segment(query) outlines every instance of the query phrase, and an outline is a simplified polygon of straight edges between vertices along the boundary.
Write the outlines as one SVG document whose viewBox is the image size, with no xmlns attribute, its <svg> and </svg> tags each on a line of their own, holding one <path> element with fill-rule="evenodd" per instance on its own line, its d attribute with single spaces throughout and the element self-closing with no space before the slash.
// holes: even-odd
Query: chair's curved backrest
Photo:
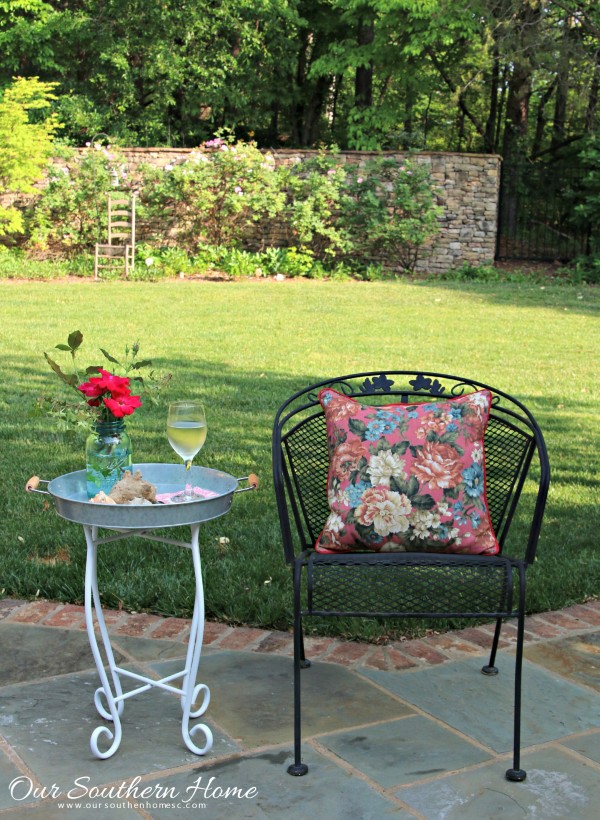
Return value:
<svg viewBox="0 0 600 820">
<path fill-rule="evenodd" d="M 529 563 L 533 560 L 549 483 L 549 465 L 543 436 L 533 416 L 519 401 L 492 387 L 464 378 L 434 373 L 396 371 L 353 374 L 316 383 L 297 393 L 284 403 L 277 413 L 273 435 L 273 473 L 286 559 L 292 562 L 295 552 L 289 512 L 295 522 L 301 549 L 311 547 L 319 536 L 329 512 L 327 497 L 328 449 L 326 424 L 317 393 L 326 386 L 371 405 L 442 400 L 485 388 L 493 392 L 492 407 L 484 440 L 486 464 L 486 491 L 493 527 L 499 542 L 503 547 L 534 453 L 538 454 L 537 495 L 528 538 L 522 557 Z"/>
</svg>

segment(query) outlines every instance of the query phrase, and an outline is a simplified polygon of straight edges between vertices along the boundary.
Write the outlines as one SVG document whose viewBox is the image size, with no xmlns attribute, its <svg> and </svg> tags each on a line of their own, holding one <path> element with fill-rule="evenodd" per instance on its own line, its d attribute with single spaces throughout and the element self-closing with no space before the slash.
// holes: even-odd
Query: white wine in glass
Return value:
<svg viewBox="0 0 600 820">
<path fill-rule="evenodd" d="M 184 490 L 173 497 L 173 501 L 178 502 L 193 501 L 199 497 L 193 491 L 188 479 L 193 460 L 204 444 L 207 433 L 206 419 L 203 405 L 195 401 L 179 401 L 169 404 L 167 423 L 167 436 L 171 446 L 184 462 L 186 470 L 186 480 Z"/>
</svg>

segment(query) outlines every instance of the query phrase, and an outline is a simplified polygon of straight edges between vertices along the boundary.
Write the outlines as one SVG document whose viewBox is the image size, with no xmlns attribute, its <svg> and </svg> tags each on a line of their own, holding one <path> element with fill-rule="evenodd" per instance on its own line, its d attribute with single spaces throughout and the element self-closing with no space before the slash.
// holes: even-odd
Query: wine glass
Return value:
<svg viewBox="0 0 600 820">
<path fill-rule="evenodd" d="M 167 423 L 167 435 L 170 445 L 183 460 L 185 465 L 186 475 L 185 489 L 173 497 L 172 501 L 179 502 L 192 501 L 200 497 L 195 494 L 189 481 L 189 472 L 194 458 L 202 447 L 206 439 L 207 431 L 206 419 L 203 405 L 195 400 L 173 402 L 169 405 Z"/>
</svg>

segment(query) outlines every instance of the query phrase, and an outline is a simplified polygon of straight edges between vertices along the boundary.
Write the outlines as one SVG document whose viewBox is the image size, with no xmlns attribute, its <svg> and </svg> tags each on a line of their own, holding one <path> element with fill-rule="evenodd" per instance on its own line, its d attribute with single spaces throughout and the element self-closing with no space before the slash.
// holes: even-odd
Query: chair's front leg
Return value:
<svg viewBox="0 0 600 820">
<path fill-rule="evenodd" d="M 524 634 L 525 606 L 525 573 L 523 567 L 520 567 L 519 590 L 519 610 L 517 630 L 517 639 L 515 663 L 514 722 L 513 763 L 513 767 L 506 772 L 506 778 L 511 781 L 520 782 L 526 780 L 526 772 L 520 768 L 520 744 L 521 722 L 521 701 L 522 669 Z"/>
<path fill-rule="evenodd" d="M 294 565 L 294 763 L 289 766 L 287 770 L 290 775 L 297 776 L 304 776 L 308 771 L 308 766 L 301 761 L 301 667 L 304 655 L 302 632 L 301 599 L 300 590 L 301 585 L 302 559 L 297 559 Z"/>
</svg>

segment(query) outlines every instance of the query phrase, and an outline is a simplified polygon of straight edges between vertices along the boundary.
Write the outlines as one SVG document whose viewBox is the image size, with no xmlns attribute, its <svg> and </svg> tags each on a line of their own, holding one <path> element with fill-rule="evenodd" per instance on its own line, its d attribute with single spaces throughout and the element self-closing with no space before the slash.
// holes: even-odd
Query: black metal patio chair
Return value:
<svg viewBox="0 0 600 820">
<path fill-rule="evenodd" d="M 525 609 L 525 570 L 534 561 L 550 479 L 548 458 L 543 435 L 534 418 L 522 403 L 501 391 L 469 379 L 434 373 L 393 371 L 363 373 L 333 378 L 312 385 L 290 397 L 277 412 L 273 434 L 273 473 L 285 558 L 292 568 L 294 596 L 294 761 L 287 772 L 298 777 L 309 771 L 301 756 L 301 668 L 311 666 L 304 653 L 303 620 L 305 616 L 417 617 L 494 619 L 496 624 L 488 663 L 481 669 L 485 675 L 497 674 L 495 660 L 503 620 L 517 618 L 516 664 L 514 686 L 513 766 L 505 772 L 508 780 L 521 781 L 527 777 L 520 764 L 521 684 Z M 437 405 L 480 390 L 491 391 L 489 417 L 483 440 L 485 454 L 484 483 L 490 522 L 497 541 L 497 554 L 462 554 L 456 542 L 452 552 L 439 552 L 431 540 L 422 542 L 418 534 L 400 551 L 376 551 L 363 546 L 361 551 L 325 552 L 314 550 L 332 513 L 327 489 L 341 490 L 329 468 L 335 450 L 319 395 L 324 388 L 332 388 L 343 396 L 371 407 L 408 404 L 413 416 L 425 412 L 430 427 L 425 440 L 456 445 L 449 426 L 440 437 L 434 408 L 455 408 L 455 404 Z M 418 501 L 426 510 L 412 513 L 422 519 L 433 504 L 426 491 L 420 501 L 414 493 L 420 482 L 386 476 L 382 492 L 392 489 L 405 501 L 412 491 L 413 512 Z M 364 461 L 353 465 L 350 460 L 343 468 L 360 489 L 359 477 L 367 475 Z M 353 422 L 350 427 L 364 437 L 371 452 L 379 453 L 375 434 L 366 433 L 364 424 Z M 419 458 L 422 449 L 407 442 L 396 446 L 396 465 L 402 453 Z M 443 509 L 458 504 L 456 488 L 445 488 Z M 439 515 L 428 517 L 434 532 L 436 537 L 445 529 Z M 349 520 L 362 535 L 369 529 L 360 525 L 360 512 Z M 518 517 L 519 523 L 508 540 L 509 529 Z M 335 547 L 335 530 L 325 545 Z M 463 490 L 467 479 L 476 473 L 463 473 Z M 475 485 L 466 488 L 474 493 L 480 491 Z M 422 480 L 419 492 L 429 488 Z M 332 435 L 344 440 L 338 430 Z"/>
</svg>

